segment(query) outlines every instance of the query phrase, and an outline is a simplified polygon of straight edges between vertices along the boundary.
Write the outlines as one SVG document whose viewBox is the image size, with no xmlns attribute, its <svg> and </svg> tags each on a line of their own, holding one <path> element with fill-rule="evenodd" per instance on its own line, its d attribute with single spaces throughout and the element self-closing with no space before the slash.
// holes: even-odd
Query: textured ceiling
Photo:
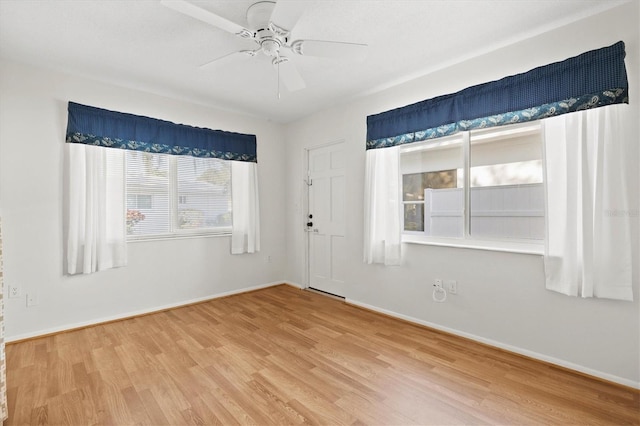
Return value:
<svg viewBox="0 0 640 426">
<path fill-rule="evenodd" d="M 234 51 L 250 48 L 253 43 L 162 6 L 159 0 L 0 0 L 0 58 L 49 68 L 141 90 L 267 118 L 279 122 L 289 122 L 336 104 L 531 36 L 618 5 L 624 1 L 602 0 L 438 0 L 298 0 L 305 4 L 305 10 L 294 29 L 292 38 L 351 42 L 368 44 L 365 60 L 354 61 L 298 56 L 293 58 L 307 85 L 306 89 L 289 92 L 282 86 L 279 100 L 277 72 L 265 56 L 214 69 L 200 65 Z M 192 3 L 246 27 L 246 9 L 257 0 L 193 0 Z"/>
</svg>

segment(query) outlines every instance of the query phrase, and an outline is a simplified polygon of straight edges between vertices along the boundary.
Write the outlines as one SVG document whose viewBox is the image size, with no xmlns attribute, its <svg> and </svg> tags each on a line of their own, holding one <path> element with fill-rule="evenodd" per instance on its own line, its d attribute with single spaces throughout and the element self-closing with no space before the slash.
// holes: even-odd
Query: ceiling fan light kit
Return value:
<svg viewBox="0 0 640 426">
<path fill-rule="evenodd" d="M 242 50 L 228 54 L 209 62 L 205 65 L 214 64 L 219 61 L 225 65 L 247 55 L 253 57 L 261 52 L 266 56 L 272 58 L 272 64 L 278 68 L 278 75 L 289 91 L 304 89 L 306 85 L 295 64 L 289 57 L 282 55 L 282 50 L 287 50 L 296 55 L 302 55 L 348 59 L 360 59 L 367 45 L 361 44 L 314 40 L 307 41 L 310 47 L 305 53 L 305 40 L 289 41 L 291 33 L 304 11 L 304 2 L 275 1 L 260 1 L 250 6 L 247 11 L 246 16 L 249 29 L 205 9 L 199 7 L 185 0 L 161 0 L 162 5 L 180 13 L 231 33 L 245 39 L 252 39 L 257 45 L 256 50 Z M 286 64 L 283 70 L 279 69 Z"/>
</svg>

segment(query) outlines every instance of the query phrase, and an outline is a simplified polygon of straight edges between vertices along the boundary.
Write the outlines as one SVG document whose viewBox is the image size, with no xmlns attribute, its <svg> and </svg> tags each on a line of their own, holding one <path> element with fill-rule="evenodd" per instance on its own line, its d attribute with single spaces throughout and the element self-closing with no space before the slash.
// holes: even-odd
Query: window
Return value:
<svg viewBox="0 0 640 426">
<path fill-rule="evenodd" d="M 403 225 L 404 234 L 432 238 L 454 238 L 466 240 L 491 240 L 541 243 L 544 238 L 544 194 L 542 164 L 542 139 L 541 124 L 537 122 L 460 133 L 452 136 L 418 144 L 409 145 L 401 150 Z"/>
<path fill-rule="evenodd" d="M 231 223 L 231 173 L 230 162 L 217 159 L 157 154 L 135 151 L 126 151 L 125 156 L 127 203 L 127 212 L 126 217 L 127 235 L 132 239 L 200 234 L 225 233 L 230 231 Z"/>
</svg>

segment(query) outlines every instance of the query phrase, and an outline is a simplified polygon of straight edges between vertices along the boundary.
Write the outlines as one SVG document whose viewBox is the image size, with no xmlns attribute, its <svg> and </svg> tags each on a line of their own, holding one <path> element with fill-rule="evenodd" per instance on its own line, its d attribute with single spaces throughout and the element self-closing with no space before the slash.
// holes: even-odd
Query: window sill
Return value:
<svg viewBox="0 0 640 426">
<path fill-rule="evenodd" d="M 471 249 L 524 254 L 539 255 L 544 255 L 544 243 L 537 243 L 520 241 L 506 242 L 508 241 L 487 240 L 463 239 L 427 237 L 423 235 L 404 233 L 401 238 L 401 243 L 438 246 Z"/>
</svg>

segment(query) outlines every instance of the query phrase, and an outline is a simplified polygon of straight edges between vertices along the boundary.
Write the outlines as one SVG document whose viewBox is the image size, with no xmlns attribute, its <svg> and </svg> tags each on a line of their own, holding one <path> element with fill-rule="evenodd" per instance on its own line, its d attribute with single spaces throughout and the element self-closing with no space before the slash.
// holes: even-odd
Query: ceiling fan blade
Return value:
<svg viewBox="0 0 640 426">
<path fill-rule="evenodd" d="M 214 13 L 194 5 L 184 0 L 160 0 L 162 5 L 173 10 L 224 30 L 231 33 L 244 37 L 251 37 L 253 33 L 240 25 L 226 19 Z"/>
<path fill-rule="evenodd" d="M 244 50 L 242 51 L 232 52 L 226 55 L 219 57 L 201 65 L 200 64 L 200 68 L 208 70 L 212 70 L 219 69 L 232 63 L 241 63 L 246 61 L 255 56 L 256 52 L 249 50 L 250 51 Z"/>
<path fill-rule="evenodd" d="M 285 86 L 289 91 L 295 91 L 303 89 L 307 86 L 306 85 L 296 66 L 294 62 L 290 61 L 283 61 L 276 65 L 279 69 L 279 73 L 280 79 Z"/>
<path fill-rule="evenodd" d="M 313 56 L 344 59 L 362 60 L 366 56 L 367 44 L 312 40 L 297 40 L 292 43 L 291 48 L 296 53 L 305 56 Z"/>
<path fill-rule="evenodd" d="M 270 17 L 270 21 L 277 26 L 282 29 L 290 31 L 292 30 L 307 7 L 307 2 L 300 0 L 278 0 Z"/>
</svg>

